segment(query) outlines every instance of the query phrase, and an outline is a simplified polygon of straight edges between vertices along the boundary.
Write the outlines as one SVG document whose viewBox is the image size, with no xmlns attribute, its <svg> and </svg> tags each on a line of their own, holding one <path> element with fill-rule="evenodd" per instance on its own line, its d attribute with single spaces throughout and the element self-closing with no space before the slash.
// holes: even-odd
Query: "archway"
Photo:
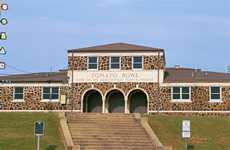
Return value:
<svg viewBox="0 0 230 150">
<path fill-rule="evenodd" d="M 131 92 L 130 93 L 128 96 L 128 106 L 130 113 L 147 113 L 148 105 L 148 101 L 146 93 L 141 90 L 137 89 L 135 90 L 134 90 Z"/>
<path fill-rule="evenodd" d="M 84 95 L 83 102 L 83 112 L 100 112 L 101 114 L 102 110 L 103 101 L 102 103 L 102 97 L 100 93 L 101 92 L 99 92 L 95 90 L 89 90 L 91 91 L 87 91 Z"/>
<path fill-rule="evenodd" d="M 108 113 L 124 113 L 125 111 L 125 100 L 124 96 L 122 92 L 118 90 L 113 90 L 109 92 L 108 93 L 106 96 L 106 108 Z"/>
</svg>

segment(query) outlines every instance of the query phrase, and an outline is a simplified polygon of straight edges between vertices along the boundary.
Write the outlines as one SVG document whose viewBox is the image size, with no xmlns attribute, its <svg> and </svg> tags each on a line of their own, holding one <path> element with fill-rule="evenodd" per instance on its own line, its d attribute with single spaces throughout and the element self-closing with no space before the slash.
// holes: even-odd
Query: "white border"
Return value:
<svg viewBox="0 0 230 150">
<path fill-rule="evenodd" d="M 60 99 L 60 87 L 56 87 L 58 88 L 58 99 L 43 99 L 43 89 L 46 88 L 50 88 L 51 91 L 51 88 L 55 88 L 55 86 L 48 86 L 46 87 L 42 87 L 41 94 L 41 101 L 39 102 L 47 102 L 56 103 L 61 101 L 59 101 Z"/>
<path fill-rule="evenodd" d="M 218 86 L 210 86 L 209 89 L 209 102 L 212 103 L 221 103 L 222 101 L 222 87 Z M 212 99 L 211 96 L 212 92 L 211 94 L 211 88 L 214 87 L 219 87 L 220 89 L 220 99 Z"/>
<path fill-rule="evenodd" d="M 99 57 L 97 56 L 92 55 L 94 56 L 88 56 L 87 59 L 87 70 L 94 71 L 98 71 L 99 65 L 98 61 L 99 63 Z M 89 58 L 92 57 L 96 57 L 97 59 L 97 68 L 95 69 L 89 69 Z"/>
<path fill-rule="evenodd" d="M 178 102 L 179 103 L 187 102 L 185 103 L 189 102 L 192 102 L 192 100 L 191 87 L 189 86 L 175 86 L 171 87 L 171 102 L 176 103 Z M 182 99 L 182 88 L 184 87 L 188 87 L 189 89 L 189 99 Z M 179 92 L 180 96 L 180 99 L 173 99 L 173 88 L 176 87 L 180 88 L 180 94 Z"/>
<path fill-rule="evenodd" d="M 109 59 L 109 70 L 115 71 L 120 70 L 121 70 L 121 57 L 119 56 L 110 56 Z M 113 57 L 119 57 L 119 68 L 115 69 L 111 68 L 112 63 L 111 62 L 111 58 Z"/>
<path fill-rule="evenodd" d="M 215 82 L 213 83 L 160 83 L 160 86 L 164 87 L 179 86 L 192 86 L 190 87 L 197 86 L 202 87 L 206 86 L 204 87 L 213 86 L 221 86 L 219 87 L 228 86 L 230 87 L 230 82 L 228 83 L 219 83 L 221 82 L 217 83 L 219 82 Z"/>
<path fill-rule="evenodd" d="M 25 87 L 14 87 L 13 90 L 13 98 L 12 102 L 16 102 L 14 103 L 21 102 L 25 102 Z M 21 99 L 15 99 L 15 88 L 23 88 L 23 98 Z"/>
<path fill-rule="evenodd" d="M 131 60 L 132 64 L 132 70 L 135 70 L 133 71 L 138 70 L 144 70 L 144 56 L 142 55 L 138 56 L 132 56 L 132 62 Z M 134 57 L 142 57 L 142 68 L 134 68 Z"/>
<path fill-rule="evenodd" d="M 66 84 L 62 83 L 0 83 L 0 87 L 41 87 L 48 86 L 55 87 L 59 86 L 57 87 L 62 87 L 69 86 L 69 85 L 67 82 Z"/>
</svg>

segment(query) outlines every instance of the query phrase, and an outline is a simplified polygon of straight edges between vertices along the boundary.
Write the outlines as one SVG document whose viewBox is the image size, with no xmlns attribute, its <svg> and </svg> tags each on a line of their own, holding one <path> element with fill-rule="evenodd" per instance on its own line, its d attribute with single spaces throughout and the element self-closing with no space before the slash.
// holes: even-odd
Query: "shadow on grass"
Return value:
<svg viewBox="0 0 230 150">
<path fill-rule="evenodd" d="M 45 150 L 56 150 L 57 146 L 58 145 L 48 145 Z"/>
<path fill-rule="evenodd" d="M 187 148 L 187 150 L 194 150 L 194 145 L 188 145 Z"/>
</svg>

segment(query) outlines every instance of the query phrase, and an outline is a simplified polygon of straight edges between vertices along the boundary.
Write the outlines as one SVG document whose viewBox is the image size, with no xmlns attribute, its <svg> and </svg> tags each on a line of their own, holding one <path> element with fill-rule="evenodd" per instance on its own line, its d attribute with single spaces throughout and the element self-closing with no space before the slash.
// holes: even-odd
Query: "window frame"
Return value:
<svg viewBox="0 0 230 150">
<path fill-rule="evenodd" d="M 132 56 L 132 69 L 135 70 L 143 70 L 144 66 L 144 56 Z M 142 62 L 140 63 L 142 63 L 142 67 L 140 68 L 134 68 L 134 57 L 141 57 L 142 58 Z"/>
<path fill-rule="evenodd" d="M 98 64 L 99 66 L 98 62 L 99 60 L 98 56 L 88 56 L 87 59 L 87 70 L 98 70 Z M 89 68 L 89 61 L 90 57 L 96 57 L 97 61 L 96 63 L 93 63 L 97 65 L 97 68 L 91 68 L 93 69 Z"/>
<path fill-rule="evenodd" d="M 112 70 L 121 70 L 121 57 L 119 56 L 110 56 L 109 59 L 109 69 Z M 112 68 L 112 57 L 118 57 L 119 59 L 119 68 Z M 114 62 L 113 64 L 115 64 Z"/>
<path fill-rule="evenodd" d="M 172 86 L 171 89 L 171 102 L 192 102 L 192 96 L 191 92 L 192 90 L 191 86 Z M 174 97 L 174 88 L 179 88 L 180 90 L 180 92 L 175 94 L 179 94 L 180 96 L 180 98 L 178 99 L 174 99 L 173 95 Z M 189 93 L 183 93 L 183 88 L 189 88 Z M 189 94 L 189 98 L 187 99 L 183 99 L 183 94 Z"/>
<path fill-rule="evenodd" d="M 60 96 L 60 87 L 54 86 L 55 87 L 44 86 L 46 87 L 42 87 L 42 95 L 41 93 L 42 99 L 41 97 L 42 101 L 43 102 L 59 102 Z M 53 99 L 51 98 L 53 93 L 53 88 L 58 88 L 58 91 L 57 95 L 58 93 L 58 98 L 57 99 Z M 49 99 L 44 99 L 44 88 L 49 88 L 49 93 L 45 93 L 45 94 L 49 94 Z"/>
<path fill-rule="evenodd" d="M 13 90 L 13 102 L 24 102 L 25 96 L 24 91 L 24 87 L 14 87 Z M 23 98 L 21 99 L 17 99 L 15 98 L 15 94 L 22 94 Z M 23 92 L 22 90 L 22 93 L 17 93 L 15 92 L 16 88 L 22 88 Z"/>
<path fill-rule="evenodd" d="M 222 101 L 222 87 L 218 86 L 210 86 L 209 89 L 209 102 L 214 103 L 221 103 Z M 219 89 L 219 93 L 212 93 L 212 88 L 214 87 L 218 87 Z M 220 98 L 218 99 L 212 99 L 212 94 L 219 94 L 220 96 Z"/>
</svg>

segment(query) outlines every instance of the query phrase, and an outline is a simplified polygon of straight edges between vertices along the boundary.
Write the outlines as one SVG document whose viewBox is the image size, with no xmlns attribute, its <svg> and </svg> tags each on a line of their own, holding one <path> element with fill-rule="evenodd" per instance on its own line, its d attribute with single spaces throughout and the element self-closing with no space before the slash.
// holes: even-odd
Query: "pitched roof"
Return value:
<svg viewBox="0 0 230 150">
<path fill-rule="evenodd" d="M 160 48 L 156 48 L 144 46 L 132 44 L 124 43 L 113 43 L 111 44 L 101 45 L 89 47 L 83 48 L 74 49 L 68 50 L 69 53 L 74 52 L 105 52 L 105 51 L 108 52 L 128 52 L 126 51 L 130 52 L 131 50 L 131 52 L 142 51 L 148 51 L 152 52 L 153 51 L 155 52 L 160 51 L 164 51 L 164 50 Z"/>
<path fill-rule="evenodd" d="M 62 71 L 58 72 L 45 72 L 37 73 L 25 74 L 21 74 L 5 76 L 0 76 L 0 82 L 3 83 L 36 83 L 51 83 L 49 82 L 56 83 L 67 83 L 68 79 L 67 76 L 67 72 L 65 71 Z"/>
<path fill-rule="evenodd" d="M 202 71 L 201 69 L 183 68 L 166 68 L 164 82 L 169 83 L 222 83 L 226 82 L 229 83 L 230 81 L 230 74 L 228 73 L 214 72 L 206 71 Z"/>
</svg>

